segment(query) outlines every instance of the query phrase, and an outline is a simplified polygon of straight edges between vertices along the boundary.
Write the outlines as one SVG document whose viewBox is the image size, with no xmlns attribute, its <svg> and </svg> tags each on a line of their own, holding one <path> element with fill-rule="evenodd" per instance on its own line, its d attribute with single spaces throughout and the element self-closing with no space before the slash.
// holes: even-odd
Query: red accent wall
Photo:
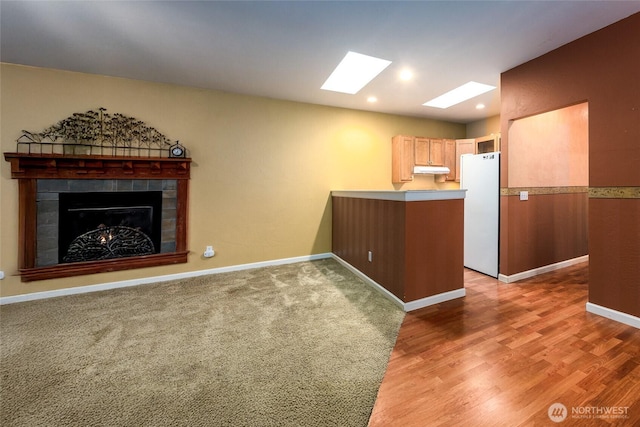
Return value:
<svg viewBox="0 0 640 427">
<path fill-rule="evenodd" d="M 509 151 L 508 131 L 509 121 L 587 101 L 589 106 L 589 189 L 613 187 L 640 187 L 640 12 L 568 44 L 502 74 L 501 79 L 501 122 L 503 162 L 500 187 L 509 187 L 507 171 Z M 590 272 L 589 283 L 589 302 L 640 317 L 640 198 L 589 197 L 588 204 Z M 507 275 L 519 261 L 520 244 L 511 235 L 524 217 L 533 218 L 534 212 L 530 210 L 523 212 L 507 204 L 502 207 L 500 271 Z"/>
<path fill-rule="evenodd" d="M 464 199 L 405 202 L 333 196 L 332 201 L 332 252 L 379 284 L 405 303 L 463 288 L 463 255 Z M 368 251 L 372 252 L 372 262 L 368 260 Z"/>
<path fill-rule="evenodd" d="M 640 199 L 591 199 L 590 204 L 590 227 L 599 231 L 591 237 L 590 248 L 589 289 L 589 301 L 593 303 L 640 317 Z"/>
<path fill-rule="evenodd" d="M 332 252 L 376 282 L 383 286 L 398 298 L 404 300 L 405 264 L 405 202 L 367 199 L 360 198 L 338 197 L 333 196 L 332 201 Z M 368 262 L 368 251 L 372 252 L 373 257 L 372 262 Z"/>
<path fill-rule="evenodd" d="M 588 251 L 588 200 L 587 193 L 529 195 L 529 199 L 525 202 L 520 201 L 518 196 L 501 196 L 501 210 L 508 212 L 511 218 L 518 218 L 516 223 L 511 222 L 511 226 L 507 233 L 509 248 L 516 249 L 511 251 L 508 274 L 509 275 L 538 268 L 587 255 Z"/>
<path fill-rule="evenodd" d="M 405 240 L 406 244 L 405 271 L 405 302 L 464 288 L 464 199 L 458 199 L 454 200 L 421 201 L 406 203 L 406 217 Z"/>
</svg>

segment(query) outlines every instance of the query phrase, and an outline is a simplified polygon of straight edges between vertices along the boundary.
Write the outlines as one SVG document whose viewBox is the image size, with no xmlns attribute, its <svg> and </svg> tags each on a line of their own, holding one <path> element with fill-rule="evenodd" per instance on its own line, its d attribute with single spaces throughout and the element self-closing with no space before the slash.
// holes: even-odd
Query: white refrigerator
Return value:
<svg viewBox="0 0 640 427">
<path fill-rule="evenodd" d="M 498 277 L 499 233 L 499 190 L 500 152 L 479 154 L 466 154 L 461 156 L 461 176 L 460 187 L 467 190 L 464 201 L 464 266 L 493 277 Z"/>
</svg>

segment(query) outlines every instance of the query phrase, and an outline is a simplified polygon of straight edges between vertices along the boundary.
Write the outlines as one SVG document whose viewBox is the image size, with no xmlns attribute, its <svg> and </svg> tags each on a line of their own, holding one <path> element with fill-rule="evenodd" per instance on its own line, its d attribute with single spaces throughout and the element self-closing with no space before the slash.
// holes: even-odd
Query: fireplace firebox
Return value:
<svg viewBox="0 0 640 427">
<path fill-rule="evenodd" d="M 61 193 L 59 203 L 58 260 L 63 263 L 90 261 L 136 256 L 148 255 L 161 252 L 162 191 L 149 192 L 115 192 Z"/>
</svg>

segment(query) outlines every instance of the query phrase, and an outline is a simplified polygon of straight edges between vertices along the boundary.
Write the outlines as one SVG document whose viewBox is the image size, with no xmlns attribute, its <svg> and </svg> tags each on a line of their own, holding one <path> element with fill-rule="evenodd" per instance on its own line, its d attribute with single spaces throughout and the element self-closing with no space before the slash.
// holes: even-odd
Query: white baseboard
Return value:
<svg viewBox="0 0 640 427">
<path fill-rule="evenodd" d="M 534 269 L 514 274 L 509 276 L 501 274 L 498 275 L 498 280 L 504 283 L 510 283 L 539 275 L 545 273 L 556 270 L 571 266 L 576 264 L 588 261 L 589 257 L 588 255 L 575 258 L 548 265 Z"/>
<path fill-rule="evenodd" d="M 455 290 L 446 292 L 416 300 L 405 303 L 405 311 L 411 311 L 454 299 L 461 298 L 466 296 L 466 292 L 465 288 L 461 288 Z"/>
<path fill-rule="evenodd" d="M 586 304 L 586 311 L 600 316 L 605 317 L 618 322 L 640 329 L 640 318 L 621 312 L 595 304 L 588 302 Z"/>
<path fill-rule="evenodd" d="M 161 282 L 221 273 L 245 270 L 270 266 L 282 265 L 300 262 L 331 258 L 331 253 L 319 254 L 274 260 L 245 264 L 202 270 L 136 279 L 92 285 L 61 289 L 4 297 L 0 297 L 0 305 L 57 297 L 62 296 L 94 292 Z"/>
<path fill-rule="evenodd" d="M 415 310 L 450 300 L 463 297 L 467 294 L 464 288 L 454 290 L 408 302 L 404 302 L 381 285 L 376 282 L 354 267 L 333 253 L 333 258 L 355 274 L 367 283 L 376 289 L 403 309 L 403 311 L 407 312 Z"/>
<path fill-rule="evenodd" d="M 246 270 L 250 269 L 323 259 L 333 258 L 394 302 L 406 312 L 414 310 L 465 296 L 467 291 L 463 288 L 405 303 L 379 284 L 333 253 L 323 253 L 314 255 L 289 258 L 245 264 L 152 277 L 78 287 L 4 297 L 0 297 L 0 305 L 78 294 L 114 289 L 200 276 L 204 275 Z M 586 303 L 586 311 L 640 329 L 640 318 L 591 303 Z M 588 260 L 587 256 L 537 269 L 543 271 L 516 279 L 512 278 L 529 272 L 520 273 L 506 278 L 514 281 L 571 265 Z M 507 283 L 511 283 L 507 280 L 500 280 Z"/>
<path fill-rule="evenodd" d="M 395 303 L 404 310 L 404 302 L 397 297 L 392 293 L 382 286 L 373 280 L 344 260 L 338 256 L 332 253 L 334 259 L 351 271 L 357 276 L 368 284 L 373 287 Z"/>
</svg>

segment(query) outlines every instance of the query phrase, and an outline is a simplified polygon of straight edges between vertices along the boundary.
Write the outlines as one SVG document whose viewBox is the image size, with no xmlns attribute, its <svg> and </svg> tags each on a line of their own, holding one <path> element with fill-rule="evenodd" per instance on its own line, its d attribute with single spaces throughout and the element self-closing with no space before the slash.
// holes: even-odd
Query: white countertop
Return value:
<svg viewBox="0 0 640 427">
<path fill-rule="evenodd" d="M 467 190 L 463 189 L 457 189 L 455 190 L 410 190 L 404 191 L 382 190 L 340 190 L 331 192 L 332 196 L 341 197 L 359 198 L 385 200 L 410 202 L 415 201 L 447 200 L 454 199 L 464 199 Z"/>
</svg>

